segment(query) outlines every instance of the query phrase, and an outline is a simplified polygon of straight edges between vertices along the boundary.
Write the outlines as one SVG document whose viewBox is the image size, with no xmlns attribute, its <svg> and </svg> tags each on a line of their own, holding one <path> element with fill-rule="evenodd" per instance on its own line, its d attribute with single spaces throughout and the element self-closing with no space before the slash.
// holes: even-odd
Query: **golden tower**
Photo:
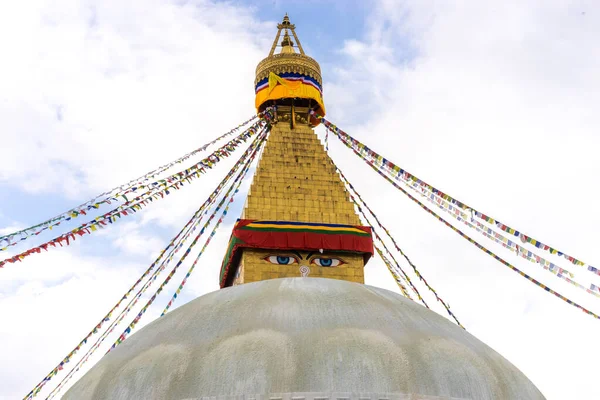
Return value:
<svg viewBox="0 0 600 400">
<path fill-rule="evenodd" d="M 281 23 L 269 55 L 257 65 L 255 85 L 257 112 L 271 106 L 277 107 L 267 142 L 257 168 L 242 215 L 234 230 L 221 272 L 221 287 L 276 278 L 305 276 L 338 279 L 364 283 L 363 267 L 373 251 L 370 228 L 360 226 L 360 220 L 330 158 L 313 130 L 316 120 L 310 118 L 309 110 L 324 116 L 325 109 L 322 97 L 322 81 L 319 64 L 305 54 L 296 34 L 294 26 L 286 15 Z M 282 32 L 281 51 L 275 54 Z"/>
</svg>

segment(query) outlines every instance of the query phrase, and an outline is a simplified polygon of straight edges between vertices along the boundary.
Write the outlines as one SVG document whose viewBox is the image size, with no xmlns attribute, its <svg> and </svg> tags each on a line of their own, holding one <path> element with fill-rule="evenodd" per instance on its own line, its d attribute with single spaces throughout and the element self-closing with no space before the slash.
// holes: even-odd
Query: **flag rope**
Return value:
<svg viewBox="0 0 600 400">
<path fill-rule="evenodd" d="M 161 314 L 161 317 L 165 315 L 168 311 L 181 292 L 188 279 L 191 275 L 198 261 L 210 243 L 219 225 L 223 222 L 223 218 L 227 215 L 230 205 L 234 202 L 234 197 L 239 191 L 240 186 L 249 169 L 252 162 L 260 150 L 267 138 L 266 134 L 261 140 L 254 152 L 250 157 L 241 175 L 241 179 L 239 180 L 233 193 L 230 198 L 230 199 L 222 213 L 222 215 L 215 226 L 209 237 L 204 244 L 202 248 L 191 266 L 185 276 Z M 227 196 L 226 193 L 221 203 L 216 208 L 215 212 L 219 210 Z"/>
<path fill-rule="evenodd" d="M 342 140 L 350 149 L 385 179 L 434 217 L 481 250 L 503 264 L 519 274 L 539 287 L 552 294 L 571 305 L 579 309 L 585 313 L 599 320 L 600 316 L 557 292 L 528 275 L 474 240 L 460 230 L 449 223 L 414 197 L 389 177 L 381 172 L 372 162 L 362 157 L 360 152 L 347 144 Z M 340 139 L 341 134 L 337 134 L 343 131 L 327 121 L 322 117 L 317 116 L 313 111 L 312 114 L 322 122 Z M 344 132 L 344 134 L 347 138 L 349 135 Z"/>
<path fill-rule="evenodd" d="M 359 195 L 350 184 L 343 174 L 340 169 L 336 166 L 336 169 L 342 178 L 342 180 L 348 189 L 348 193 L 352 202 L 353 202 L 359 212 L 362 216 L 366 224 L 371 227 L 373 233 L 376 239 L 383 247 L 383 248 L 393 262 L 388 268 L 395 266 L 395 270 L 400 272 L 399 276 L 411 289 L 427 309 L 429 307 L 409 277 L 402 268 L 381 237 L 369 219 L 358 201 L 353 194 Z M 385 257 L 380 249 L 376 247 L 376 249 L 384 262 L 389 262 L 389 258 Z M 404 295 L 412 300 L 412 299 L 408 293 Z"/>
<path fill-rule="evenodd" d="M 203 160 L 191 167 L 185 170 L 186 174 L 182 171 L 166 179 L 161 180 L 145 187 L 151 187 L 146 192 L 118 207 L 101 216 L 95 218 L 80 226 L 49 241 L 9 258 L 0 261 L 0 269 L 6 264 L 21 261 L 26 257 L 36 253 L 40 254 L 42 250 L 48 251 L 49 246 L 55 247 L 58 243 L 62 248 L 63 242 L 67 245 L 76 239 L 75 235 L 82 236 L 95 231 L 99 228 L 104 228 L 108 223 L 112 224 L 116 220 L 142 209 L 142 205 L 163 198 L 170 193 L 169 189 L 179 190 L 184 180 L 191 184 L 191 180 L 205 173 L 205 168 L 211 168 L 223 158 L 229 156 L 240 144 L 245 142 L 256 133 L 257 129 L 253 126 L 247 131 L 243 133 Z M 263 128 L 268 123 L 266 118 L 260 120 L 256 125 Z M 154 187 L 160 187 L 157 191 Z"/>
<path fill-rule="evenodd" d="M 126 309 L 121 314 L 118 319 L 103 335 L 88 352 L 77 364 L 70 372 L 48 396 L 46 399 L 52 399 L 60 390 L 72 377 L 88 359 L 93 353 L 112 332 L 121 321 L 125 318 L 128 313 L 137 303 L 141 296 L 146 290 L 156 279 L 160 273 L 172 259 L 174 254 L 172 254 L 167 263 L 155 272 L 154 276 L 150 277 L 147 282 L 148 286 L 141 289 L 131 301 Z M 262 133 L 257 138 L 240 158 L 236 164 L 228 174 L 226 180 L 229 180 L 235 173 L 243 163 L 245 169 L 249 162 L 250 158 L 253 158 L 258 146 L 262 145 L 261 136 L 263 141 L 265 135 Z M 219 208 L 218 206 L 184 254 L 184 255 L 170 273 L 167 279 L 167 283 L 195 245 L 199 237 L 202 235 Z M 216 196 L 211 195 L 195 215 L 199 213 L 203 207 L 205 215 L 218 196 L 217 189 L 212 193 Z M 243 177 L 241 172 L 234 180 L 230 189 L 226 192 L 225 197 L 231 192 L 231 187 Z M 198 218 L 197 222 L 190 233 L 194 231 L 201 221 L 202 218 Z M 165 284 L 164 282 L 152 298 L 159 294 Z M 134 328 L 130 325 L 125 331 L 129 333 Z M 175 249 L 175 253 L 183 246 L 183 242 Z M 219 193 L 225 185 L 219 185 Z M 143 310 L 145 310 L 150 304 L 147 304 Z M 124 336 L 123 333 L 120 338 Z M 115 347 L 114 344 L 111 349 Z"/>
<path fill-rule="evenodd" d="M 138 187 L 144 183 L 157 176 L 176 165 L 183 162 L 221 140 L 234 133 L 257 118 L 261 118 L 272 110 L 268 109 L 262 113 L 254 116 L 240 124 L 231 130 L 191 152 L 190 152 L 179 158 L 126 183 L 100 194 L 80 205 L 38 224 L 11 233 L 5 234 L 0 236 L 0 251 L 6 251 L 9 247 L 14 246 L 24 241 L 33 236 L 36 236 L 46 230 L 51 230 L 55 227 L 60 225 L 62 221 L 69 221 L 82 215 L 87 215 L 87 213 L 93 209 L 98 209 L 101 204 L 109 204 L 125 193 L 131 192 L 133 188 Z M 21 236 L 16 240 L 17 236 Z"/>
<path fill-rule="evenodd" d="M 365 145 L 354 139 L 344 132 L 340 132 L 344 133 L 337 137 L 348 147 L 354 150 L 365 162 L 369 162 L 385 174 L 389 176 L 393 179 L 404 184 L 429 202 L 451 215 L 451 216 L 484 236 L 488 239 L 500 245 L 504 248 L 552 273 L 556 277 L 597 298 L 600 298 L 600 287 L 592 283 L 589 288 L 574 279 L 575 275 L 570 271 L 559 266 L 540 256 L 534 252 L 520 245 L 471 217 L 472 223 L 468 221 L 468 215 L 458 208 L 453 206 L 450 202 L 436 195 L 425 187 L 417 182 L 407 178 L 403 175 L 394 175 L 391 169 L 384 167 L 385 163 L 377 163 L 379 155 L 370 150 L 361 152 L 360 149 L 369 149 Z M 331 126 L 336 127 L 331 123 L 327 128 L 329 132 Z M 391 162 L 387 164 L 393 165 Z"/>
<path fill-rule="evenodd" d="M 600 293 L 593 290 L 596 286 L 592 284 L 590 289 L 573 279 L 576 276 L 572 272 L 544 259 L 535 253 L 513 242 L 489 227 L 472 218 L 470 222 L 463 213 L 453 212 L 452 205 L 445 202 L 439 198 L 434 198 L 433 194 L 424 189 L 413 186 L 406 182 L 401 181 L 408 187 L 432 204 L 447 213 L 458 221 L 473 229 L 484 236 L 488 239 L 500 245 L 504 248 L 529 261 L 539 266 L 545 270 L 551 273 L 558 278 L 563 280 L 593 296 L 600 298 Z M 389 175 L 385 169 L 379 168 L 385 174 Z"/>
<path fill-rule="evenodd" d="M 238 190 L 257 152 L 256 150 L 263 144 L 266 139 L 266 132 L 256 139 L 260 141 L 250 157 L 246 162 L 246 164 L 242 171 L 239 172 L 237 182 L 233 182 L 226 194 L 222 198 L 217 207 L 203 227 L 200 233 L 195 237 L 193 242 L 154 294 L 142 308 L 138 314 L 110 348 L 107 353 L 122 343 L 135 327 L 147 310 L 164 288 L 170 281 L 176 272 L 178 268 L 188 256 L 192 248 L 196 243 L 217 213 L 223 206 L 229 195 L 232 191 L 235 192 L 231 195 L 230 204 Z M 213 229 L 202 250 L 205 248 L 215 234 L 222 221 L 227 212 L 229 204 L 224 209 L 219 219 Z M 194 261 L 192 268 L 197 264 Z M 201 251 L 196 262 L 202 253 Z"/>
<path fill-rule="evenodd" d="M 595 267 L 546 244 L 525 234 L 520 231 L 508 226 L 493 218 L 458 200 L 427 183 L 383 157 L 347 133 L 343 131 L 326 119 L 311 111 L 310 114 L 320 121 L 334 133 L 348 147 L 356 148 L 358 152 L 368 155 L 376 160 L 383 167 L 388 169 L 402 179 L 414 182 L 430 191 L 435 195 L 445 200 L 461 210 L 463 210 L 484 221 L 518 238 L 523 242 L 563 258 L 575 265 L 584 267 L 589 271 L 600 277 L 600 269 Z"/>
<path fill-rule="evenodd" d="M 394 270 L 388 258 L 383 254 L 382 250 L 378 246 L 374 244 L 375 249 L 391 274 L 398 286 L 403 295 L 409 299 L 414 301 L 408 292 L 406 288 L 402 282 L 403 278 Z"/>
<path fill-rule="evenodd" d="M 168 250 L 172 247 L 167 264 L 170 262 L 174 254 L 178 251 L 189 236 L 195 229 L 196 224 L 200 222 L 198 218 L 204 211 L 208 207 L 214 202 L 227 183 L 243 163 L 245 158 L 250 154 L 252 144 L 244 153 L 217 187 L 211 194 L 202 206 L 196 211 L 192 217 L 180 231 L 162 251 L 157 258 L 119 301 L 112 308 L 101 320 L 60 363 L 39 383 L 34 388 L 24 399 L 29 399 L 37 395 L 41 389 L 52 377 L 57 375 L 59 370 L 62 370 L 64 365 L 68 363 L 71 357 L 76 354 L 92 335 L 96 334 L 105 322 L 109 321 L 113 313 L 121 304 L 135 289 L 139 284 L 154 268 L 160 261 Z M 150 277 L 149 279 L 150 283 L 156 278 Z M 164 259 L 160 269 L 164 269 Z M 182 234 L 184 235 L 181 240 Z"/>
<path fill-rule="evenodd" d="M 415 274 L 426 286 L 434 295 L 437 301 L 441 303 L 447 312 L 461 328 L 465 329 L 463 325 L 458 320 L 454 313 L 450 309 L 449 305 L 445 302 L 429 284 L 418 270 L 414 264 L 399 246 L 389 231 L 381 222 L 377 216 L 360 195 L 338 167 L 336 167 L 343 181 L 350 190 L 350 195 L 353 202 L 357 203 L 352 194 L 353 192 L 361 203 L 369 212 L 373 217 L 378 226 L 383 230 L 393 243 L 396 249 L 406 260 L 413 270 Z M 368 220 L 363 210 L 358 206 L 359 210 L 368 222 L 379 241 L 383 243 L 373 226 Z M 429 308 L 417 290 L 417 294 L 420 300 L 424 303 L 427 308 Z M 408 280 L 412 287 L 416 290 L 407 275 L 401 270 Z"/>
</svg>

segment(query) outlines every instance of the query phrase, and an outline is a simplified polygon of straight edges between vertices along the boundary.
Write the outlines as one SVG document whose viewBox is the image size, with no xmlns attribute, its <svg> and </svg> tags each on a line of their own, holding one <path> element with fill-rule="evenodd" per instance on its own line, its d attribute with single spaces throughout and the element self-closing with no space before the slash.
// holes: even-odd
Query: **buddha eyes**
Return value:
<svg viewBox="0 0 600 400">
<path fill-rule="evenodd" d="M 273 264 L 280 265 L 285 265 L 298 264 L 299 262 L 298 258 L 293 256 L 283 255 L 272 255 L 264 258 L 264 260 Z M 322 267 L 337 267 L 346 263 L 342 260 L 337 258 L 329 257 L 315 257 L 310 260 L 310 263 Z"/>
<path fill-rule="evenodd" d="M 314 264 L 323 267 L 336 267 L 345 264 L 345 262 L 340 259 L 336 258 L 328 258 L 318 257 L 311 260 L 311 264 Z"/>
<path fill-rule="evenodd" d="M 264 259 L 264 260 L 269 262 L 273 264 L 284 265 L 288 265 L 298 263 L 298 261 L 295 257 L 289 256 L 278 256 L 272 255 L 274 256 L 269 256 Z"/>
</svg>

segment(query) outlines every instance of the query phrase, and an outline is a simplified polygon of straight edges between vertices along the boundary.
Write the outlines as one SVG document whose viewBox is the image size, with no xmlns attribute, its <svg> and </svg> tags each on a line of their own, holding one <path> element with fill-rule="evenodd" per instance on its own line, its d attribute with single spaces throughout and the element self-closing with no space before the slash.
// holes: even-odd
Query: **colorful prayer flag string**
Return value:
<svg viewBox="0 0 600 400">
<path fill-rule="evenodd" d="M 121 321 L 126 317 L 129 312 L 136 304 L 146 290 L 156 279 L 161 271 L 170 263 L 173 258 L 174 253 L 178 252 L 191 233 L 195 231 L 202 218 L 198 218 L 193 227 L 186 235 L 183 241 L 175 248 L 166 263 L 164 263 L 146 283 L 147 286 L 143 287 L 130 302 L 125 310 L 122 311 L 117 321 L 112 324 L 108 331 L 105 331 L 102 337 L 98 339 L 94 345 L 61 382 L 48 396 L 47 399 L 53 398 L 60 390 L 61 386 L 67 383 L 70 379 L 88 359 L 94 352 L 114 330 Z M 200 214 L 201 210 L 207 210 L 203 213 L 206 214 L 227 181 L 232 177 L 242 164 L 248 165 L 256 153 L 257 146 L 263 143 L 256 139 L 240 158 L 236 164 L 229 172 L 227 176 L 213 193 L 201 207 L 194 215 Z M 243 175 L 239 174 L 233 182 L 234 185 L 239 179 L 243 179 Z M 210 220 L 204 226 L 199 234 L 201 236 L 204 232 Z M 189 250 L 193 247 L 195 243 L 191 243 Z M 230 192 L 231 188 L 224 196 L 226 197 Z M 261 134 L 260 137 L 264 139 L 265 135 Z M 213 213 L 212 219 L 219 208 Z M 247 156 L 252 153 L 251 158 Z"/>
<path fill-rule="evenodd" d="M 234 200 L 234 196 L 238 193 L 241 184 L 253 160 L 266 139 L 266 135 L 258 145 L 257 150 L 252 155 L 246 165 L 244 170 L 241 175 L 241 178 L 238 182 L 234 192 L 231 196 L 230 200 L 224 210 L 221 217 L 215 226 L 212 233 L 205 243 L 191 266 L 185 276 L 161 314 L 161 317 L 165 315 L 174 302 L 180 294 L 189 277 L 190 277 L 198 261 L 206 249 L 220 224 L 221 224 L 228 211 L 231 204 Z M 222 203 L 217 207 L 216 212 L 222 204 Z M 224 197 L 226 200 L 227 194 Z"/>
<path fill-rule="evenodd" d="M 474 245 L 503 264 L 543 289 L 553 294 L 557 297 L 571 305 L 600 320 L 600 316 L 590 311 L 555 291 L 521 271 L 520 270 L 480 244 L 446 221 L 415 198 L 408 193 L 404 192 L 407 196 L 418 203 L 425 210 L 454 231 Z M 389 182 L 402 191 L 405 191 L 398 186 L 390 179 L 381 173 L 379 174 L 388 179 Z"/>
<path fill-rule="evenodd" d="M 489 239 L 527 260 L 533 263 L 539 264 L 542 268 L 552 273 L 557 277 L 586 292 L 596 297 L 600 298 L 600 293 L 595 292 L 576 281 L 569 278 L 574 278 L 574 274 L 567 270 L 541 257 L 534 252 L 523 247 L 514 242 L 487 226 L 472 218 L 471 219 L 477 226 L 468 221 L 468 216 L 463 212 L 446 201 L 436 196 L 425 187 L 412 180 L 399 180 L 435 206 L 450 214 L 454 218 L 480 233 Z M 362 153 L 358 155 L 365 161 L 389 176 L 393 178 L 388 170 L 379 165 L 367 154 Z M 349 143 L 342 140 L 349 148 L 354 149 Z"/>
<path fill-rule="evenodd" d="M 174 254 L 181 248 L 189 236 L 196 228 L 201 219 L 199 216 L 209 208 L 225 185 L 228 180 L 232 177 L 240 166 L 247 163 L 249 153 L 256 154 L 256 145 L 262 143 L 255 140 L 240 158 L 224 179 L 213 192 L 205 202 L 196 212 L 192 218 L 180 232 L 176 238 L 187 228 L 194 219 L 193 229 L 189 229 L 184 238 L 179 244 L 175 246 L 166 263 L 164 261 L 160 268 L 150 277 L 144 286 L 129 303 L 125 310 L 123 310 L 116 321 L 114 321 L 109 329 L 103 333 L 102 337 L 98 339 L 94 345 L 50 394 L 47 398 L 52 398 L 60 389 L 72 376 L 89 358 L 97 348 L 101 345 L 104 340 L 125 317 L 129 311 L 133 308 L 142 295 L 156 279 L 160 273 L 172 259 Z M 188 252 L 194 246 L 195 242 L 189 247 Z M 240 174 L 234 181 L 234 184 L 240 178 Z M 201 236 L 206 227 L 206 225 L 199 234 Z M 261 135 L 264 141 L 264 134 Z"/>
<path fill-rule="evenodd" d="M 505 260 L 483 246 L 446 221 L 401 187 L 393 180 L 382 172 L 370 162 L 367 162 L 376 172 L 416 203 L 423 209 L 434 217 L 481 250 L 503 264 L 546 291 L 553 294 L 557 297 L 571 305 L 581 310 L 585 313 L 592 316 L 597 319 L 600 319 L 600 316 L 548 287 L 520 270 Z M 318 117 L 322 123 L 327 126 L 334 126 L 321 117 Z M 347 146 L 356 154 L 362 158 L 361 153 L 357 150 L 350 146 Z M 339 137 L 338 133 L 343 131 L 336 127 L 331 130 Z M 344 135 L 348 136 L 345 132 Z M 312 114 L 316 116 L 313 112 Z"/>
<path fill-rule="evenodd" d="M 425 191 L 420 191 L 408 183 L 407 186 L 418 193 L 428 201 L 451 215 L 455 219 L 482 234 L 482 235 L 521 257 L 531 262 L 539 265 L 545 270 L 576 287 L 596 297 L 600 298 L 600 293 L 595 292 L 576 281 L 569 278 L 574 278 L 574 274 L 567 270 L 539 256 L 535 253 L 521 246 L 485 225 L 476 220 L 472 220 L 477 226 L 462 217 L 457 213 L 452 212 L 451 206 L 438 198 L 434 199 L 432 193 Z M 383 173 L 387 172 L 380 168 Z M 369 160 L 365 162 L 371 163 Z"/>
<path fill-rule="evenodd" d="M 454 314 L 450 309 L 449 305 L 446 304 L 437 293 L 429 284 L 408 257 L 399 246 L 389 231 L 380 221 L 376 215 L 345 176 L 336 164 L 337 172 L 341 175 L 342 180 L 349 189 L 349 193 L 352 200 L 357 206 L 364 218 L 368 220 L 364 212 L 358 204 L 352 193 L 354 193 L 361 203 L 369 212 L 373 217 L 380 228 L 383 229 L 394 245 L 397 251 L 404 257 L 420 280 L 423 281 L 426 286 L 434 295 L 437 301 L 441 303 L 447 312 L 461 328 L 465 329 Z M 370 222 L 369 222 L 375 234 L 380 242 L 383 242 Z M 429 308 L 418 292 L 417 293 L 419 299 L 424 303 L 427 308 Z M 410 284 L 414 288 L 412 284 L 409 279 Z M 405 276 L 407 275 L 402 271 Z"/>
<path fill-rule="evenodd" d="M 195 213 L 182 229 L 161 252 L 157 258 L 121 299 L 117 303 L 71 352 L 24 398 L 30 399 L 36 396 L 47 382 L 61 370 L 89 339 L 93 335 L 97 334 L 104 324 L 106 322 L 110 320 L 113 313 L 130 295 L 144 278 L 152 271 L 162 258 L 169 248 L 173 248 L 166 264 L 170 262 L 174 254 L 178 251 L 189 236 L 189 234 L 195 230 L 196 223 L 194 221 L 200 222 L 199 218 L 206 208 L 212 204 L 227 182 L 234 175 L 237 170 L 245 161 L 253 146 L 252 144 L 244 153 L 217 187 L 211 194 L 205 202 Z M 157 277 L 156 271 L 155 273 L 138 293 L 135 297 L 139 297 Z M 159 271 L 163 270 L 165 266 L 164 260 Z M 129 310 L 132 306 L 131 300 L 126 310 Z M 90 357 L 86 353 L 85 362 Z M 180 240 L 181 236 L 187 230 L 182 240 Z M 108 333 L 112 332 L 113 327 Z M 99 342 L 95 343 L 99 346 Z"/>
<path fill-rule="evenodd" d="M 239 188 L 247 171 L 257 152 L 255 151 L 248 161 L 245 167 L 238 175 L 242 177 L 238 181 L 233 183 L 228 191 L 224 196 L 211 216 L 182 257 L 152 297 L 148 301 L 129 325 L 110 348 L 107 353 L 122 343 L 135 327 L 147 310 L 164 288 L 170 281 L 176 272 L 178 268 L 190 253 L 191 249 L 197 242 L 200 237 L 227 199 L 231 191 L 235 190 L 230 200 L 231 203 L 235 195 L 239 190 Z M 221 224 L 229 206 L 227 205 L 212 231 L 197 259 L 198 259 L 207 245 L 215 234 L 217 229 Z M 261 141 L 256 148 L 261 146 L 265 138 L 263 135 Z M 195 267 L 196 261 L 192 266 L 191 270 Z M 188 274 L 192 272 L 188 270 Z M 189 275 L 186 275 L 186 280 Z"/>
<path fill-rule="evenodd" d="M 533 263 L 539 264 L 544 269 L 552 273 L 557 277 L 582 290 L 596 297 L 600 298 L 600 294 L 588 288 L 573 279 L 575 274 L 539 256 L 533 251 L 529 250 L 495 231 L 490 227 L 484 225 L 478 221 L 471 218 L 471 220 L 477 224 L 477 227 L 473 226 L 467 219 L 467 215 L 458 208 L 445 200 L 437 196 L 426 187 L 419 183 L 410 179 L 398 179 L 392 174 L 390 170 L 377 163 L 375 158 L 371 154 L 358 152 L 359 156 L 365 161 L 389 176 L 405 184 L 412 190 L 418 193 L 428 201 L 450 214 L 454 218 L 479 232 L 487 238 Z M 354 150 L 359 150 L 348 141 L 343 138 L 340 138 L 345 145 Z"/>
<path fill-rule="evenodd" d="M 473 208 L 432 186 L 388 160 L 345 132 L 341 130 L 324 118 L 311 111 L 311 115 L 318 119 L 345 143 L 349 143 L 361 153 L 366 154 L 375 159 L 377 163 L 395 174 L 395 176 L 405 180 L 411 180 L 426 188 L 436 195 L 449 202 L 454 206 L 470 213 L 488 223 L 494 225 L 501 230 L 519 238 L 523 243 L 527 243 L 541 249 L 564 258 L 575 265 L 584 267 L 589 271 L 600 276 L 600 269 L 594 267 L 589 264 L 582 261 L 525 234 Z"/>
<path fill-rule="evenodd" d="M 375 245 L 376 250 L 398 283 L 397 278 L 399 278 L 407 284 L 426 308 L 430 308 L 427 304 L 406 273 L 401 267 L 396 259 L 385 244 L 377 232 L 369 222 L 367 222 L 371 227 L 376 239 L 383 247 L 385 251 L 391 259 L 393 263 L 385 256 L 379 247 Z M 404 295 L 406 297 L 414 301 L 403 285 L 401 285 L 400 288 Z M 368 221 L 363 211 L 360 211 L 366 221 Z M 396 273 L 400 270 L 400 274 Z"/>
<path fill-rule="evenodd" d="M 131 301 L 126 309 L 122 311 L 119 317 L 94 345 L 69 373 L 49 395 L 47 399 L 53 398 L 89 358 L 94 352 L 114 330 L 119 323 L 125 318 L 128 313 L 136 304 L 148 287 L 155 281 L 159 274 L 173 258 L 173 253 L 160 269 L 156 271 L 153 277 L 149 278 L 146 284 L 147 286 L 141 289 Z M 230 179 L 235 173 L 240 165 L 244 164 L 246 172 L 249 164 L 256 153 L 257 145 L 261 145 L 264 140 L 265 135 L 261 134 L 252 144 L 240 158 L 236 164 L 228 174 L 225 180 L 221 182 L 222 184 Z M 209 197 L 195 215 L 199 214 L 202 209 L 209 209 L 215 198 Z M 219 209 L 218 206 L 211 216 L 209 220 L 204 226 L 198 236 L 202 235 L 210 222 Z M 184 241 L 188 238 L 189 234 L 194 231 L 202 219 L 198 218 L 196 223 L 191 231 L 185 237 Z M 245 172 L 238 175 L 234 181 L 232 186 L 243 178 Z M 188 249 L 187 254 L 194 246 L 198 237 L 197 237 Z M 215 194 L 221 191 L 223 185 L 219 185 L 218 189 L 213 192 Z M 174 249 L 175 253 L 183 246 L 183 242 Z M 181 261 L 175 266 L 174 271 L 185 258 L 185 254 Z M 125 331 L 129 334 L 132 328 L 128 327 Z M 225 199 L 231 191 L 231 187 L 225 195 Z M 250 158 L 247 156 L 252 153 Z M 209 239 L 213 237 L 214 232 Z"/>
<path fill-rule="evenodd" d="M 151 202 L 170 194 L 169 189 L 178 189 L 184 185 L 183 180 L 191 184 L 191 179 L 198 177 L 206 172 L 206 168 L 211 168 L 223 158 L 229 156 L 240 144 L 245 142 L 256 133 L 256 129 L 251 128 L 248 132 L 237 137 L 221 148 L 217 150 L 211 155 L 190 168 L 186 169 L 186 174 L 180 172 L 166 179 L 155 182 L 147 186 L 151 189 L 132 200 L 127 200 L 127 202 L 105 214 L 85 223 L 71 231 L 61 235 L 41 245 L 4 260 L 0 261 L 0 269 L 7 263 L 15 263 L 34 253 L 41 253 L 41 249 L 47 251 L 49 246 L 56 247 L 57 244 L 61 246 L 69 244 L 76 239 L 76 235 L 81 236 L 88 234 L 115 222 L 116 220 L 142 209 L 142 205 L 146 205 L 147 201 Z M 260 123 L 263 127 L 266 123 L 261 119 Z M 222 151 L 225 147 L 226 151 Z"/>
<path fill-rule="evenodd" d="M 151 276 L 134 297 L 140 296 L 149 286 L 153 282 L 153 277 L 163 269 L 165 264 L 168 264 L 172 258 L 172 253 L 177 251 L 178 247 L 177 243 L 181 235 L 197 217 L 196 213 L 178 234 L 160 254 L 157 258 L 113 308 L 109 312 L 79 344 L 79 345 L 68 354 L 59 365 L 50 372 L 43 381 L 38 384 L 25 398 L 28 399 L 35 397 L 41 390 L 47 381 L 48 381 L 60 371 L 81 348 L 87 342 L 89 338 L 97 333 L 103 327 L 104 323 L 110 321 L 113 313 L 120 305 L 122 301 L 126 300 L 142 280 L 150 273 L 163 257 L 168 248 L 172 248 L 167 260 L 162 262 L 161 267 Z M 87 359 L 99 344 L 98 340 L 92 348 L 83 356 L 87 362 Z M 124 311 L 128 312 L 131 306 L 133 298 L 126 307 L 126 309 L 119 314 L 118 318 L 122 315 Z M 186 234 L 182 241 L 187 240 L 188 234 Z M 110 330 L 115 323 L 114 320 L 109 328 Z M 106 335 L 106 330 L 103 335 Z M 58 387 L 62 386 L 59 383 Z"/>
<path fill-rule="evenodd" d="M 93 209 L 98 209 L 100 205 L 114 201 L 125 192 L 130 192 L 134 188 L 138 188 L 145 182 L 157 176 L 175 165 L 183 162 L 198 153 L 205 150 L 212 145 L 235 132 L 252 121 L 257 118 L 261 118 L 272 113 L 272 109 L 267 109 L 262 113 L 252 117 L 231 130 L 197 149 L 138 178 L 134 179 L 111 190 L 96 196 L 92 199 L 74 208 L 60 214 L 48 220 L 21 230 L 0 236 L 0 251 L 6 251 L 9 247 L 14 246 L 31 237 L 36 236 L 46 230 L 51 230 L 55 227 L 60 225 L 61 221 L 69 221 L 81 215 L 85 215 Z M 104 197 L 108 197 L 102 200 L 98 200 Z"/>
<path fill-rule="evenodd" d="M 403 295 L 409 299 L 414 301 L 408 292 L 406 288 L 402 282 L 401 276 L 393 269 L 391 263 L 387 257 L 383 253 L 381 249 L 377 245 L 373 245 L 375 249 L 392 275 L 399 288 Z"/>
<path fill-rule="evenodd" d="M 357 194 L 352 187 L 349 186 L 349 182 L 344 179 L 344 182 L 350 190 L 348 192 L 350 198 L 362 216 L 366 224 L 370 226 L 375 237 L 381 244 L 388 255 L 389 255 L 396 267 L 396 270 L 400 271 L 401 275 L 399 275 L 413 291 L 426 308 L 430 308 L 429 307 L 412 282 L 409 277 L 401 267 L 382 239 L 379 235 L 376 229 L 375 229 L 359 203 L 354 196 L 353 193 Z M 380 255 L 384 263 L 389 262 L 389 259 L 380 252 Z M 341 171 L 334 162 L 337 171 L 342 175 Z M 409 294 L 403 292 L 404 295 L 412 300 Z M 389 263 L 388 267 L 393 269 L 393 264 Z M 395 274 L 390 270 L 394 276 L 396 278 Z M 377 249 L 379 254 L 380 250 L 381 249 Z M 402 285 L 401 290 L 404 289 Z"/>
<path fill-rule="evenodd" d="M 124 192 L 118 193 L 114 196 L 124 198 L 129 205 L 132 202 L 127 198 L 127 194 L 136 192 L 137 190 L 147 188 L 147 191 L 137 196 L 136 201 L 141 198 L 150 196 L 161 191 L 161 188 L 167 188 L 169 183 L 176 182 L 173 186 L 178 190 L 180 185 L 183 186 L 183 180 L 189 181 L 201 173 L 204 173 L 206 168 L 210 169 L 220 158 L 228 156 L 241 142 L 246 140 L 248 136 L 253 134 L 256 130 L 256 125 L 260 125 L 264 122 L 261 120 L 247 131 L 214 152 L 208 157 L 199 163 L 185 170 L 185 175 L 182 171 L 171 176 L 148 185 L 143 185 L 132 187 Z M 101 203 L 108 203 L 119 200 L 114 197 L 105 199 L 94 204 L 91 208 L 98 208 Z M 79 210 L 82 212 L 73 212 L 70 216 L 63 218 L 67 221 L 75 218 L 80 215 L 86 215 L 85 210 Z M 0 249 L 0 251 L 4 251 L 19 242 L 13 242 Z M 60 220 L 47 227 L 51 229 L 61 224 Z M 25 236 L 20 239 L 24 240 L 29 236 Z M 170 194 L 167 190 L 165 194 Z"/>
</svg>

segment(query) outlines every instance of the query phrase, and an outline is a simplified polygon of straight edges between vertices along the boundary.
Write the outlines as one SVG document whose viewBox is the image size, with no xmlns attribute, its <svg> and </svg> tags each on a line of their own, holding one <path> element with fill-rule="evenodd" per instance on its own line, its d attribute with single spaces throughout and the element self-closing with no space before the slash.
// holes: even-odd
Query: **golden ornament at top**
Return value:
<svg viewBox="0 0 600 400">
<path fill-rule="evenodd" d="M 313 109 L 323 116 L 325 112 L 322 96 L 322 80 L 320 66 L 314 59 L 306 55 L 295 31 L 295 25 L 290 23 L 289 18 L 286 13 L 282 23 L 278 24 L 278 31 L 268 56 L 259 63 L 256 69 L 255 85 L 256 93 L 256 109 L 260 111 L 274 102 L 279 102 L 285 99 L 301 99 L 314 105 Z M 275 50 L 280 41 L 282 30 L 284 34 L 280 45 L 281 53 L 275 54 Z M 275 84 L 283 86 L 273 90 Z M 300 74 L 301 76 L 290 76 L 290 74 Z M 296 82 L 301 82 L 301 85 L 296 85 Z"/>
</svg>

